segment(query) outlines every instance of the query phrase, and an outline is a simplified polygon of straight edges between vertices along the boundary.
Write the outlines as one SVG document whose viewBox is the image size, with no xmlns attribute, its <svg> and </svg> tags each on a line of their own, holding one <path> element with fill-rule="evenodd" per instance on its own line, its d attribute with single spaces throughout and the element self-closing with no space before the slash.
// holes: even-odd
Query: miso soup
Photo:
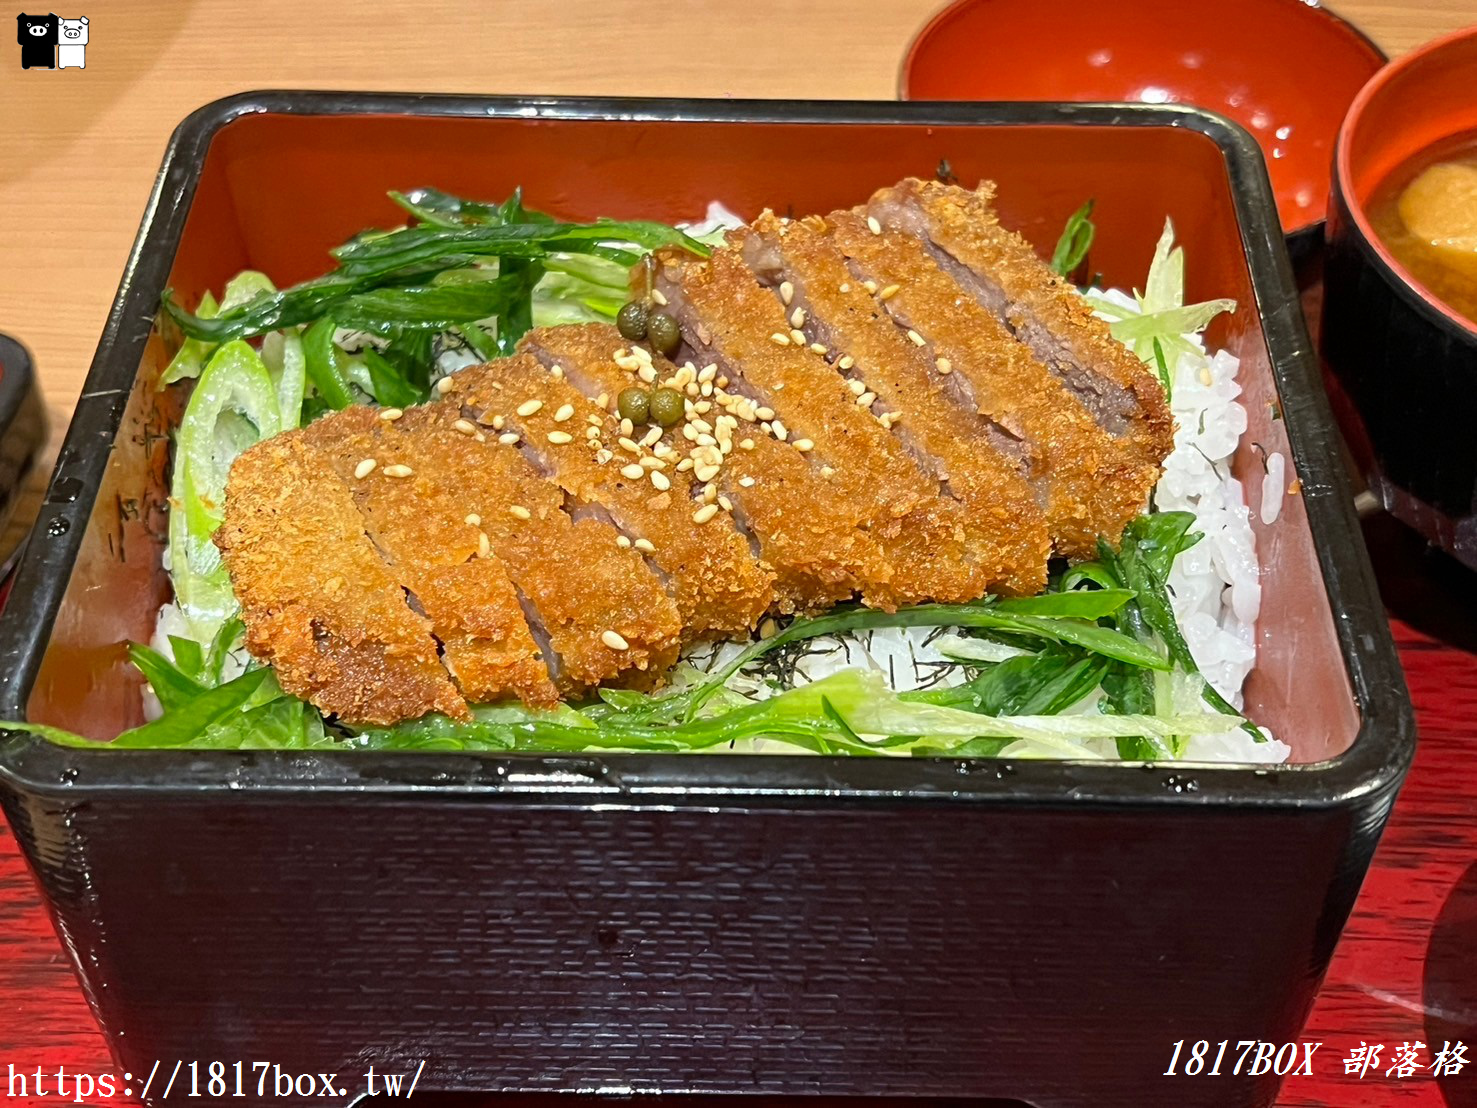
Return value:
<svg viewBox="0 0 1477 1108">
<path fill-rule="evenodd" d="M 1391 173 L 1375 192 L 1368 208 L 1374 231 L 1395 257 L 1429 292 L 1477 326 L 1477 134 L 1468 134 L 1428 148 Z"/>
</svg>

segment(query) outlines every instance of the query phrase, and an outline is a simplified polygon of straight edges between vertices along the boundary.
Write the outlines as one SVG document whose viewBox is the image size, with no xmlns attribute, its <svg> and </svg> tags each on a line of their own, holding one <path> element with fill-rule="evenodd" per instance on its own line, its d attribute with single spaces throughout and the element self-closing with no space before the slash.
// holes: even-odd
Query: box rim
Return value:
<svg viewBox="0 0 1477 1108">
<path fill-rule="evenodd" d="M 383 752 L 73 750 L 16 731 L 0 742 L 0 783 L 32 794 L 104 791 L 314 795 L 320 791 L 441 792 L 556 802 L 828 804 L 855 801 L 980 801 L 1078 807 L 1083 803 L 1296 808 L 1352 805 L 1397 788 L 1414 755 L 1414 716 L 1336 449 L 1336 430 L 1301 311 L 1262 154 L 1249 132 L 1211 111 L 1176 105 L 1049 103 L 715 100 L 711 99 L 503 96 L 269 90 L 238 93 L 207 104 L 184 118 L 170 140 L 47 491 L 43 509 L 0 621 L 0 655 L 13 663 L 0 674 L 0 717 L 20 720 L 71 573 L 191 205 L 205 155 L 216 133 L 236 119 L 255 114 L 530 118 L 556 120 L 809 124 L 1170 127 L 1195 131 L 1215 143 L 1224 159 L 1236 218 L 1341 655 L 1361 721 L 1349 750 L 1324 762 L 1252 768 L 1180 762 L 1133 764 L 981 759 L 863 759 L 771 756 L 426 754 Z"/>
</svg>

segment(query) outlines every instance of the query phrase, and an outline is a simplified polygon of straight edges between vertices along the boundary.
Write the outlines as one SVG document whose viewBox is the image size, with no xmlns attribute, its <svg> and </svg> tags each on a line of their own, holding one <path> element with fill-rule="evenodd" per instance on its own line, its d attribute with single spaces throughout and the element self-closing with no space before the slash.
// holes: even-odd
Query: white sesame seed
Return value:
<svg viewBox="0 0 1477 1108">
<path fill-rule="evenodd" d="M 719 506 L 725 511 L 731 512 L 733 509 L 732 503 L 728 497 L 724 495 L 719 495 L 717 499 Z"/>
<path fill-rule="evenodd" d="M 693 475 L 700 481 L 709 481 L 718 475 L 721 469 L 719 465 L 708 463 L 703 464 L 694 464 Z"/>
<path fill-rule="evenodd" d="M 439 395 L 445 395 L 455 388 L 455 382 L 452 376 L 446 376 L 437 381 L 436 386 L 436 390 Z"/>
<path fill-rule="evenodd" d="M 479 556 L 485 558 L 490 554 L 490 541 L 488 535 L 484 532 L 479 532 L 478 540 L 479 552 Z"/>
<path fill-rule="evenodd" d="M 795 345 L 802 346 L 806 346 L 806 337 L 803 332 L 797 329 L 792 329 L 790 333 L 790 338 Z"/>
<path fill-rule="evenodd" d="M 515 433 L 510 432 L 499 435 L 498 442 L 504 445 L 511 445 L 516 444 L 519 440 L 519 435 Z"/>
<path fill-rule="evenodd" d="M 948 358 L 942 357 L 936 358 L 936 367 L 939 373 L 947 375 L 952 371 L 952 365 Z"/>
<path fill-rule="evenodd" d="M 362 479 L 374 471 L 378 464 L 376 460 L 372 458 L 365 458 L 357 464 L 353 472 L 356 479 Z"/>
<path fill-rule="evenodd" d="M 557 378 L 564 378 L 564 371 L 562 366 L 555 364 L 551 369 L 551 375 Z"/>
<path fill-rule="evenodd" d="M 644 447 L 650 447 L 660 440 L 665 430 L 659 425 L 649 429 L 645 436 L 640 441 L 640 445 Z"/>
<path fill-rule="evenodd" d="M 748 451 L 755 449 L 755 441 L 751 438 L 745 438 L 739 442 L 739 448 Z"/>
<path fill-rule="evenodd" d="M 675 467 L 677 472 L 685 472 L 691 470 L 695 464 L 691 458 L 684 458 Z"/>
<path fill-rule="evenodd" d="M 784 347 L 790 345 L 791 340 L 787 334 L 780 332 L 775 332 L 770 336 L 773 342 Z"/>
<path fill-rule="evenodd" d="M 926 340 L 915 330 L 909 329 L 907 333 L 908 337 L 915 345 L 922 346 L 926 344 Z"/>
<path fill-rule="evenodd" d="M 837 365 L 841 370 L 848 370 L 852 368 L 855 363 L 851 355 L 844 355 L 838 360 Z"/>
<path fill-rule="evenodd" d="M 716 364 L 708 364 L 698 373 L 696 378 L 699 383 L 705 383 L 713 381 L 717 374 L 717 368 Z"/>
<path fill-rule="evenodd" d="M 870 294 L 874 294 L 878 291 L 878 287 L 875 281 L 868 279 L 863 282 L 863 288 Z"/>
<path fill-rule="evenodd" d="M 561 431 L 554 431 L 548 433 L 546 437 L 551 444 L 561 445 L 566 444 L 572 441 L 572 437 L 569 433 Z"/>
<path fill-rule="evenodd" d="M 650 473 L 650 479 L 653 486 L 660 491 L 667 491 L 671 486 L 671 481 L 664 473 L 659 470 L 652 470 Z"/>
<path fill-rule="evenodd" d="M 477 434 L 477 430 L 475 426 L 471 421 L 464 419 L 458 419 L 453 424 L 454 428 L 461 433 L 469 436 Z"/>
<path fill-rule="evenodd" d="M 531 399 L 519 405 L 516 411 L 517 415 L 524 417 L 530 416 L 538 412 L 543 406 L 543 402 L 536 399 Z"/>
<path fill-rule="evenodd" d="M 813 449 L 814 443 L 809 439 L 802 438 L 795 440 L 792 444 L 796 450 L 803 452 L 807 452 Z"/>
<path fill-rule="evenodd" d="M 628 437 L 622 435 L 618 440 L 618 445 L 623 449 L 631 453 L 639 453 L 641 448 L 637 443 Z"/>
<path fill-rule="evenodd" d="M 622 418 L 620 424 L 620 432 L 622 436 L 629 437 L 634 433 L 634 423 L 628 418 Z"/>
<path fill-rule="evenodd" d="M 611 451 L 602 447 L 597 449 L 594 458 L 597 464 L 602 465 L 608 464 L 614 456 Z"/>
<path fill-rule="evenodd" d="M 835 474 L 835 469 L 829 466 L 822 466 L 819 472 L 823 478 L 829 478 Z"/>
<path fill-rule="evenodd" d="M 802 328 L 807 317 L 804 309 L 800 307 L 796 307 L 789 317 L 792 327 L 797 328 Z"/>
<path fill-rule="evenodd" d="M 695 382 L 688 382 L 684 387 L 683 392 L 689 397 L 697 397 L 700 393 L 700 386 Z"/>
<path fill-rule="evenodd" d="M 706 504 L 695 511 L 692 517 L 693 521 L 698 524 L 704 524 L 713 518 L 719 510 L 717 504 Z"/>
<path fill-rule="evenodd" d="M 653 288 L 651 292 L 651 299 L 660 306 L 666 306 L 669 302 L 660 289 Z"/>
<path fill-rule="evenodd" d="M 765 406 L 760 406 L 755 409 L 755 414 L 758 419 L 765 421 L 772 420 L 775 414 L 772 408 Z"/>
<path fill-rule="evenodd" d="M 491 424 L 494 430 L 502 431 L 505 425 L 505 418 L 500 414 L 493 417 Z"/>
<path fill-rule="evenodd" d="M 900 284 L 892 284 L 882 288 L 878 295 L 880 300 L 886 301 L 896 294 L 900 289 Z"/>
<path fill-rule="evenodd" d="M 856 401 L 857 405 L 870 408 L 877 398 L 875 392 L 867 391 L 858 396 Z"/>
<path fill-rule="evenodd" d="M 602 643 L 612 650 L 623 651 L 629 649 L 629 644 L 625 638 L 613 630 L 604 630 L 600 636 Z"/>
<path fill-rule="evenodd" d="M 875 235 L 879 235 L 883 232 L 880 222 L 873 216 L 867 216 L 867 225 L 870 231 Z"/>
<path fill-rule="evenodd" d="M 851 292 L 851 286 L 848 282 L 844 282 L 839 285 L 839 292 L 844 294 Z"/>
<path fill-rule="evenodd" d="M 824 356 L 828 351 L 827 347 L 824 344 L 817 342 L 810 344 L 810 349 L 813 353 Z"/>
<path fill-rule="evenodd" d="M 554 421 L 560 423 L 568 421 L 574 414 L 574 407 L 570 404 L 564 404 L 554 414 Z"/>
<path fill-rule="evenodd" d="M 588 440 L 597 440 L 600 435 L 600 428 L 593 426 L 587 426 L 585 430 L 585 435 Z"/>
<path fill-rule="evenodd" d="M 473 526 L 480 526 L 481 518 L 479 514 L 475 513 L 469 513 L 465 518 L 464 522 L 468 525 Z"/>
<path fill-rule="evenodd" d="M 847 381 L 847 387 L 853 396 L 859 396 L 867 390 L 864 383 L 859 379 L 854 378 Z"/>
<path fill-rule="evenodd" d="M 717 446 L 717 439 L 712 435 L 705 432 L 700 432 L 696 440 L 699 445 L 706 446 Z"/>
<path fill-rule="evenodd" d="M 782 442 L 787 441 L 789 436 L 789 431 L 781 421 L 775 420 L 772 424 L 772 433 Z"/>
<path fill-rule="evenodd" d="M 779 287 L 779 291 L 782 301 L 785 305 L 789 305 L 792 301 L 794 293 L 794 285 L 789 281 L 782 281 Z"/>
<path fill-rule="evenodd" d="M 631 541 L 626 535 L 618 535 L 616 541 L 617 545 L 622 548 L 629 548 L 631 545 Z"/>
<path fill-rule="evenodd" d="M 655 383 L 657 374 L 653 366 L 647 365 L 641 365 L 637 371 L 637 375 L 642 382 L 647 384 L 651 384 Z"/>
<path fill-rule="evenodd" d="M 638 464 L 632 463 L 622 467 L 621 471 L 622 475 L 629 479 L 636 480 L 644 476 L 645 470 Z"/>
<path fill-rule="evenodd" d="M 379 413 L 379 418 L 388 422 L 392 422 L 400 418 L 403 414 L 403 410 L 399 408 L 384 408 Z"/>
<path fill-rule="evenodd" d="M 653 553 L 656 547 L 648 540 L 644 538 L 638 538 L 633 544 L 636 549 L 644 553 Z"/>
<path fill-rule="evenodd" d="M 595 403 L 598 407 L 605 408 L 609 405 L 609 394 L 606 392 L 601 392 L 595 399 Z"/>
<path fill-rule="evenodd" d="M 643 468 L 650 469 L 664 469 L 667 465 L 661 458 L 651 455 L 640 457 L 639 463 Z"/>
<path fill-rule="evenodd" d="M 522 520 L 527 520 L 531 519 L 531 513 L 529 509 L 520 505 L 511 505 L 508 509 L 509 513 L 515 517 Z"/>
<path fill-rule="evenodd" d="M 411 466 L 400 464 L 394 464 L 384 467 L 383 472 L 386 476 L 401 478 L 412 476 L 413 472 Z"/>
</svg>

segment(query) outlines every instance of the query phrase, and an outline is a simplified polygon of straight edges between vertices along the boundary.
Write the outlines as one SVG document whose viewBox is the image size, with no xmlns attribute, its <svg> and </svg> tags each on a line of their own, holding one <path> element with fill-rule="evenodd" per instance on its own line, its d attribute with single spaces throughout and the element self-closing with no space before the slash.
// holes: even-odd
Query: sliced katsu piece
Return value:
<svg viewBox="0 0 1477 1108">
<path fill-rule="evenodd" d="M 1050 367 L 1108 433 L 1123 441 L 1137 461 L 1157 472 L 1172 447 L 1173 422 L 1163 388 L 1138 357 L 1112 336 L 1106 323 L 1094 316 L 1087 301 L 1065 280 L 1052 271 L 1021 236 L 1003 227 L 993 206 L 994 184 L 985 182 L 976 191 L 911 179 L 874 194 L 867 211 L 883 225 L 918 234 L 936 261 Z"/>
<path fill-rule="evenodd" d="M 487 549 L 503 563 L 524 604 L 525 614 L 557 686 L 568 692 L 583 691 L 603 682 L 648 686 L 660 678 L 678 655 L 681 626 L 677 608 L 639 552 L 618 545 L 618 532 L 605 521 L 588 517 L 573 520 L 565 509 L 565 494 L 541 475 L 515 447 L 481 432 L 461 415 L 462 388 L 475 382 L 476 370 L 465 370 L 447 379 L 454 383 L 442 401 L 408 410 L 388 427 L 409 440 L 405 447 L 417 459 L 410 466 L 459 503 L 487 538 Z M 549 448 L 569 451 L 585 449 L 571 442 Z"/>
<path fill-rule="evenodd" d="M 516 697 L 530 704 L 552 708 L 559 696 L 525 617 L 520 599 L 503 563 L 484 548 L 482 530 L 469 519 L 462 496 L 444 486 L 422 468 L 415 439 L 395 431 L 376 409 L 354 406 L 309 425 L 303 439 L 326 457 L 349 489 L 363 517 L 364 527 L 387 564 L 390 573 L 431 622 L 433 634 L 443 647 L 443 661 L 466 699 L 476 704 Z"/>
<path fill-rule="evenodd" d="M 1031 595 L 1044 588 L 1051 541 L 1035 491 L 1022 476 L 1016 442 L 1009 439 L 1006 454 L 991 445 L 992 438 L 1007 438 L 986 419 L 958 405 L 948 391 L 949 366 L 938 366 L 900 330 L 848 269 L 845 256 L 825 234 L 825 222 L 816 217 L 784 222 L 767 212 L 754 222 L 743 240 L 744 258 L 757 278 L 777 295 L 808 343 L 825 348 L 825 359 L 842 375 L 861 406 L 906 413 L 891 429 L 925 472 L 933 476 L 945 494 L 962 503 L 966 555 L 992 591 Z"/>
<path fill-rule="evenodd" d="M 429 622 L 411 609 L 398 581 L 392 576 L 366 534 L 352 495 L 325 455 L 309 446 L 298 431 L 265 440 L 239 456 L 230 472 L 223 522 L 215 536 L 241 607 L 248 649 L 255 658 L 272 665 L 283 689 L 354 725 L 385 725 L 435 712 L 466 720 L 470 713 L 440 660 Z"/>
<path fill-rule="evenodd" d="M 851 598 L 870 582 L 886 582 L 890 571 L 875 541 L 857 527 L 839 499 L 832 474 L 814 469 L 803 452 L 764 433 L 715 371 L 690 365 L 679 368 L 628 343 L 608 324 L 553 327 L 528 334 L 523 347 L 551 369 L 557 365 L 574 386 L 589 395 L 603 395 L 612 407 L 621 389 L 668 384 L 683 394 L 689 407 L 683 421 L 654 439 L 654 430 L 631 428 L 633 441 L 653 455 L 676 460 L 672 474 L 692 475 L 689 493 L 694 501 L 682 518 L 690 524 L 701 513 L 709 519 L 698 531 L 727 514 L 765 571 L 774 573 L 773 609 L 783 614 L 819 611 Z"/>
<path fill-rule="evenodd" d="M 619 418 L 572 385 L 562 370 L 557 376 L 532 356 L 524 354 L 498 360 L 461 375 L 463 414 L 479 420 L 486 434 L 517 436 L 515 445 L 534 466 L 575 500 L 575 515 L 588 513 L 608 520 L 621 534 L 617 542 L 642 552 L 677 604 L 686 641 L 741 634 L 753 629 L 773 601 L 773 575 L 753 558 L 748 543 L 725 513 L 717 513 L 703 526 L 694 525 L 691 470 L 677 471 L 678 456 L 658 457 L 635 442 L 649 431 L 645 426 L 623 434 Z M 610 358 L 604 344 L 587 342 L 585 351 L 566 343 L 565 360 L 573 364 Z"/>
<path fill-rule="evenodd" d="M 1116 544 L 1126 522 L 1143 510 L 1155 473 L 1138 463 L 1096 423 L 1063 383 L 987 309 L 961 288 L 953 277 L 938 266 L 917 236 L 884 228 L 875 218 L 849 218 L 838 212 L 826 218 L 832 239 L 847 257 L 850 270 L 894 323 L 933 363 L 951 366 L 946 378 L 957 401 L 969 411 L 979 413 L 1024 442 L 1030 463 L 1026 478 L 1044 485 L 1047 526 L 1057 553 L 1074 558 L 1095 557 L 1100 534 Z"/>
<path fill-rule="evenodd" d="M 820 352 L 808 348 L 773 294 L 759 286 L 736 247 L 717 249 L 706 262 L 666 251 L 656 265 L 655 290 L 665 298 L 699 364 L 711 363 L 732 382 L 729 389 L 754 404 L 763 431 L 809 454 L 813 467 L 833 475 L 836 503 L 845 505 L 853 520 L 878 542 L 891 568 L 890 580 L 867 582 L 862 596 L 868 604 L 885 609 L 927 600 L 962 601 L 977 599 L 987 591 L 985 576 L 966 557 L 960 503 L 940 497 L 937 482 L 925 476 L 889 430 L 901 413 L 878 414 L 862 406 Z"/>
</svg>

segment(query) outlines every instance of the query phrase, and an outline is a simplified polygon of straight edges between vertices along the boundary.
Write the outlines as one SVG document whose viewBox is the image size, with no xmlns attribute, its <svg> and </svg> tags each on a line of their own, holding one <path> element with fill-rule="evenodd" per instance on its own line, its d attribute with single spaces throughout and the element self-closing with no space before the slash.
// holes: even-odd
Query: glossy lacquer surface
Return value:
<svg viewBox="0 0 1477 1108">
<path fill-rule="evenodd" d="M 1426 148 L 1477 131 L 1477 100 L 1471 96 L 1472 74 L 1477 71 L 1477 29 L 1442 38 L 1392 65 L 1360 93 L 1340 134 L 1330 206 L 1322 325 L 1324 354 L 1336 377 L 1342 421 L 1372 487 L 1393 513 L 1470 565 L 1477 566 L 1477 457 L 1471 430 L 1477 417 L 1477 327 L 1445 305 L 1411 277 L 1374 234 L 1366 208 L 1389 176 Z"/>
<path fill-rule="evenodd" d="M 1239 0 L 1231 6 L 1207 0 L 1151 0 L 1120 6 L 1087 0 L 1045 3 L 1034 0 L 959 0 L 939 13 L 918 35 L 905 58 L 901 79 L 902 95 L 915 100 L 1061 100 L 1191 104 L 1224 114 L 1246 128 L 1258 141 L 1266 159 L 1284 229 L 1292 234 L 1324 219 L 1334 138 L 1349 102 L 1385 60 L 1382 51 L 1360 31 L 1328 10 L 1301 0 Z"/>
<path fill-rule="evenodd" d="M 1092 264 L 1117 285 L 1139 280 L 1166 214 L 1192 243 L 1188 296 L 1234 295 L 1245 307 L 1210 335 L 1242 357 L 1254 439 L 1293 456 L 1302 488 L 1257 539 L 1267 566 L 1262 665 L 1248 692 L 1250 708 L 1293 746 L 1297 765 L 1270 770 L 812 758 L 527 757 L 65 752 L 19 738 L 0 746 L 4 803 L 115 1052 L 130 1070 L 177 1055 L 270 1058 L 286 1066 L 362 1071 L 366 1060 L 427 1059 L 423 1089 L 712 1091 L 1013 1097 L 1039 1106 L 1185 1103 L 1164 1079 L 1166 1028 L 1196 1026 L 1208 1038 L 1292 1039 L 1303 1021 L 1414 748 L 1409 706 L 1354 522 L 1257 149 L 1241 131 L 1182 108 L 534 101 L 257 94 L 205 109 L 179 132 L 55 479 L 81 482 L 87 496 L 53 502 L 0 623 L 0 646 L 19 660 L 0 680 L 4 708 L 106 737 L 138 716 L 138 688 L 116 644 L 146 633 L 165 584 L 157 567 L 166 436 L 178 403 L 153 387 L 166 353 L 146 325 L 166 282 L 190 298 L 248 264 L 287 282 L 321 271 L 326 248 L 367 224 L 397 220 L 382 191 L 414 181 L 494 197 L 518 184 L 556 214 L 693 218 L 715 197 L 748 215 L 762 206 L 822 211 L 908 173 L 998 179 L 1007 220 L 1046 246 L 1090 187 L 1105 218 Z M 1199 1104 L 1267 1105 L 1277 1088 L 1274 1074 L 1218 1081 Z M 275 173 L 294 180 L 293 196 L 258 186 Z M 1250 445 L 1234 461 L 1245 479 L 1260 471 Z"/>
</svg>

